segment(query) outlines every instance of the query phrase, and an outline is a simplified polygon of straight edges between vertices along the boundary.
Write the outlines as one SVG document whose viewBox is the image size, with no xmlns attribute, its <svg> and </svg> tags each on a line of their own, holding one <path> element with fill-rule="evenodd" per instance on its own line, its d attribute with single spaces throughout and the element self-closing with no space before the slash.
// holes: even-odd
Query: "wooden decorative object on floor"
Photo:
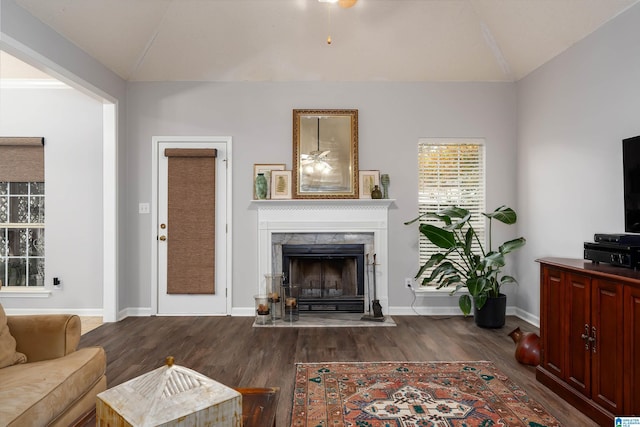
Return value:
<svg viewBox="0 0 640 427">
<path fill-rule="evenodd" d="M 204 376 L 192 370 L 173 364 L 173 357 L 168 357 L 166 365 L 162 367 L 98 394 L 96 406 L 96 426 L 122 425 L 127 426 L 166 426 L 205 425 L 213 427 L 242 427 L 242 397 L 241 393 Z"/>
<path fill-rule="evenodd" d="M 538 366 L 540 362 L 540 338 L 537 334 L 530 332 L 522 332 L 519 327 L 518 327 L 508 334 L 513 340 L 516 345 L 515 354 L 516 360 L 520 363 L 533 366 Z"/>
<path fill-rule="evenodd" d="M 275 386 L 270 388 L 236 388 L 242 395 L 242 401 L 243 411 L 242 415 L 243 427 L 276 427 L 276 410 L 278 405 L 278 401 L 280 389 Z"/>
</svg>

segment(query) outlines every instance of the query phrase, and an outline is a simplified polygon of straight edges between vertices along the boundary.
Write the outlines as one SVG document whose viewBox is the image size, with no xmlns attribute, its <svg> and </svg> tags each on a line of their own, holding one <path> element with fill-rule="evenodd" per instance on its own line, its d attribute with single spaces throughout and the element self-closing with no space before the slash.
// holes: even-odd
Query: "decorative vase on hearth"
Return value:
<svg viewBox="0 0 640 427">
<path fill-rule="evenodd" d="M 540 361 L 540 337 L 536 334 L 531 332 L 523 333 L 519 327 L 512 331 L 509 335 L 513 340 L 516 345 L 515 356 L 516 360 L 520 363 L 533 366 L 539 365 Z"/>
</svg>

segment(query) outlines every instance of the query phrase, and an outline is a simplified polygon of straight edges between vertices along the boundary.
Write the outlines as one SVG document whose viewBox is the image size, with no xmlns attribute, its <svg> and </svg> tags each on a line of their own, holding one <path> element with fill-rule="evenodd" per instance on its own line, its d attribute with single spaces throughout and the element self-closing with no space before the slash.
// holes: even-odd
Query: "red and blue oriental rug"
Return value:
<svg viewBox="0 0 640 427">
<path fill-rule="evenodd" d="M 490 362 L 427 362 L 421 363 L 401 362 L 349 363 L 300 363 L 296 365 L 296 377 L 291 427 L 462 427 L 521 426 L 532 427 L 557 426 L 561 424 Z"/>
</svg>

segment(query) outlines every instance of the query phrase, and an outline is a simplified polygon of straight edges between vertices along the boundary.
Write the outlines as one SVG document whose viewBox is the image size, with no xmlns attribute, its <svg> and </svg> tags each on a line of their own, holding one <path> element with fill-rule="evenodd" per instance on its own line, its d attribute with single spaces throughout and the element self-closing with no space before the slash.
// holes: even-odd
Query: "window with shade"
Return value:
<svg viewBox="0 0 640 427">
<path fill-rule="evenodd" d="M 44 158 L 43 138 L 0 137 L 0 286 L 35 287 L 44 285 L 44 275 L 45 259 L 44 255 L 45 213 Z"/>
<path fill-rule="evenodd" d="M 484 241 L 485 235 L 485 220 L 482 214 L 485 210 L 485 148 L 483 139 L 460 139 L 424 138 L 418 141 L 419 215 L 434 213 L 441 209 L 453 206 L 457 206 L 468 210 L 471 214 L 470 223 L 478 235 L 480 241 Z M 425 264 L 433 254 L 442 251 L 430 242 L 420 232 L 419 247 L 419 265 Z M 420 219 L 420 223 L 432 223 L 437 226 L 442 226 L 442 221 L 424 216 Z M 432 271 L 425 271 L 422 277 L 428 277 Z"/>
</svg>

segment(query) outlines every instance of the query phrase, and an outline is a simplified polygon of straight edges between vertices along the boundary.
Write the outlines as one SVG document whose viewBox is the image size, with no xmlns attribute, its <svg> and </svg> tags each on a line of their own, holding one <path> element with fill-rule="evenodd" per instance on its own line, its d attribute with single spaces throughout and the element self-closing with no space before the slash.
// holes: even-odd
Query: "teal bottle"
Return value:
<svg viewBox="0 0 640 427">
<path fill-rule="evenodd" d="M 264 175 L 264 173 L 258 173 L 258 174 L 255 181 L 255 186 L 256 198 L 260 200 L 262 200 L 266 199 L 267 193 L 267 181 Z"/>
</svg>

